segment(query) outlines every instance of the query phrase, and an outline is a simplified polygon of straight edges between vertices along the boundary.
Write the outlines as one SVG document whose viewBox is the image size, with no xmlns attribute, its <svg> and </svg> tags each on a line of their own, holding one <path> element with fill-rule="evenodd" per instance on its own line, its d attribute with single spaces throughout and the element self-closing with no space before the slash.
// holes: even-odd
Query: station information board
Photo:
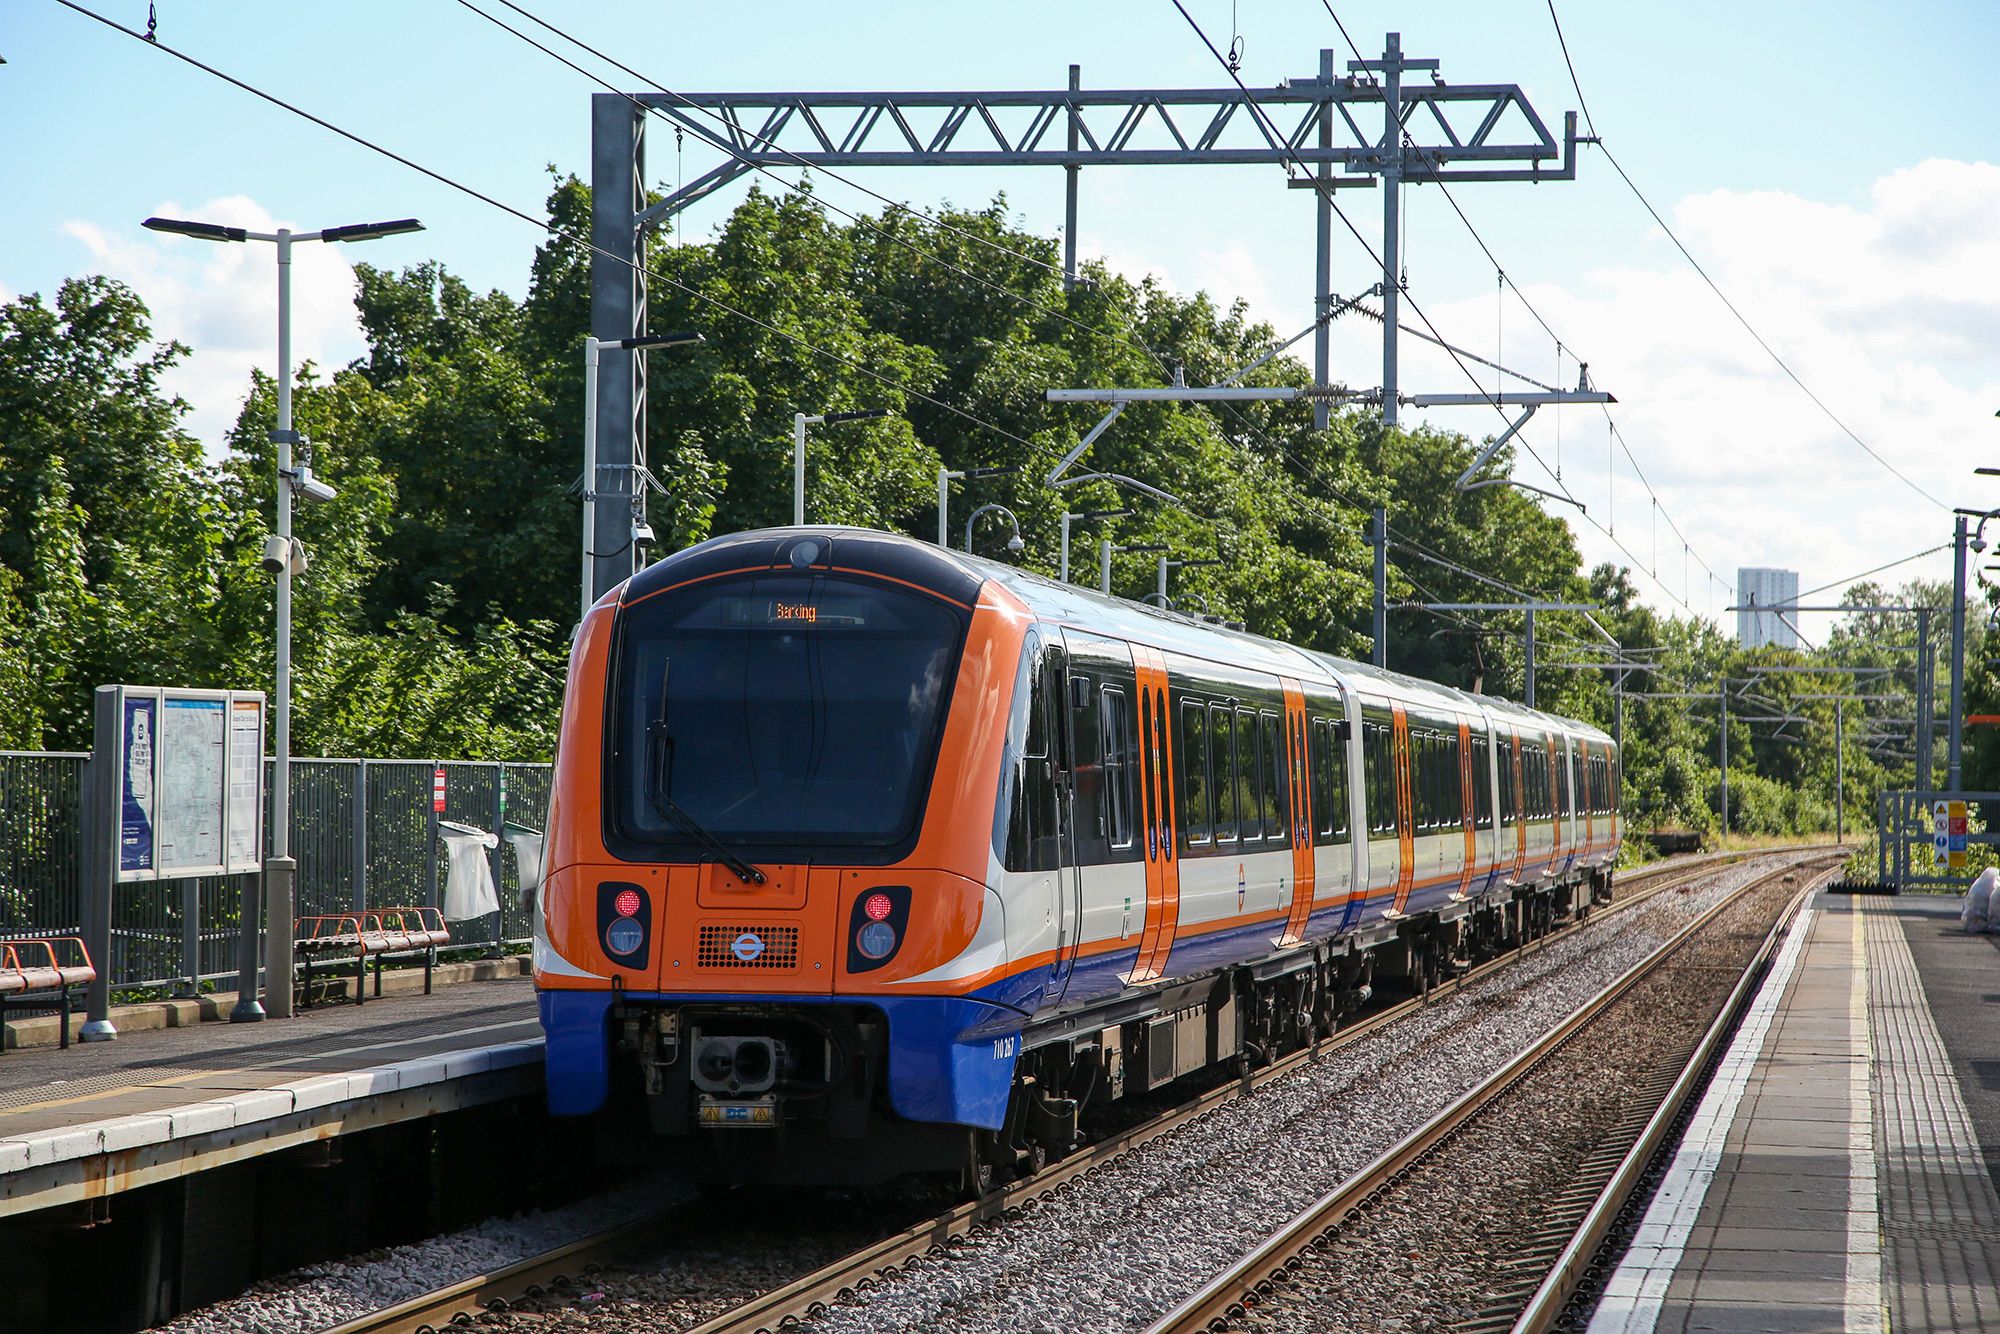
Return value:
<svg viewBox="0 0 2000 1334">
<path fill-rule="evenodd" d="M 126 882 L 252 872 L 261 868 L 264 821 L 263 749 L 265 706 L 263 692 L 116 686 L 115 728 L 110 753 L 115 756 L 117 835 L 116 881 Z"/>
</svg>

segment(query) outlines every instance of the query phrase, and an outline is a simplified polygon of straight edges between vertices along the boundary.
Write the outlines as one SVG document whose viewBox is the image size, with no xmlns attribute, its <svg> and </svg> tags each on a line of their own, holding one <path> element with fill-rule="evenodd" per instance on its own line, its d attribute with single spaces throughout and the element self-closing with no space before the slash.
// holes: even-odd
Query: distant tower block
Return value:
<svg viewBox="0 0 2000 1334">
<path fill-rule="evenodd" d="M 1751 648 L 1769 645 L 1785 648 L 1796 648 L 1799 642 L 1796 630 L 1775 612 L 1750 609 L 1770 607 L 1788 608 L 1796 604 L 1798 596 L 1798 575 L 1795 571 L 1773 568 L 1739 568 L 1737 580 L 1739 606 L 1737 633 L 1741 648 Z M 1790 617 L 1795 625 L 1796 613 Z"/>
</svg>

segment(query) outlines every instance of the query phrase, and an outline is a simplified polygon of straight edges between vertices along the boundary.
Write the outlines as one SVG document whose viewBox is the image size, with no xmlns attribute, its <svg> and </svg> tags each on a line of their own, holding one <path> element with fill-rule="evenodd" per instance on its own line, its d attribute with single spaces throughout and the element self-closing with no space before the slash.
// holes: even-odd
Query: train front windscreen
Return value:
<svg viewBox="0 0 2000 1334">
<path fill-rule="evenodd" d="M 959 607 L 919 591 L 867 578 L 775 573 L 713 580 L 656 594 L 621 611 L 610 680 L 610 751 L 606 772 L 607 835 L 616 854 L 631 860 L 708 860 L 701 848 L 757 861 L 872 860 L 911 842 L 936 761 L 950 687 L 967 627 Z"/>
</svg>

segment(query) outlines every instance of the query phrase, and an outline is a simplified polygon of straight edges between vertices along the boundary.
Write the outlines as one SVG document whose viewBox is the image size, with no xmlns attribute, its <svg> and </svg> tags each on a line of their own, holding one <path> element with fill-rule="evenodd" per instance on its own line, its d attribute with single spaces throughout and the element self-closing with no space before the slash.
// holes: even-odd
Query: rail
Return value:
<svg viewBox="0 0 2000 1334">
<path fill-rule="evenodd" d="M 775 1331 L 873 1285 L 911 1261 L 939 1255 L 951 1241 L 992 1220 L 1065 1190 L 1070 1182 L 1219 1107 L 1247 1095 L 1300 1067 L 1391 1025 L 1518 958 L 1520 951 L 1508 951 L 1440 984 L 1428 997 L 1414 996 L 1363 1017 L 1331 1035 L 1053 1163 L 1039 1173 L 859 1249 L 825 1267 L 755 1297 L 685 1332 L 689 1334 L 750 1334 L 754 1331 Z M 648 1244 L 656 1245 L 682 1229 L 699 1229 L 711 1221 L 712 1201 L 678 1206 L 442 1288 L 329 1330 L 325 1334 L 421 1334 L 475 1320 L 483 1310 L 500 1309 L 534 1287 L 556 1287 Z M 1606 911 L 1619 912 L 1727 864 L 1764 854 L 1754 851 L 1729 851 L 1647 865 L 1619 877 L 1618 896 Z M 1581 918 L 1528 944 L 1530 950 L 1582 926 Z"/>
<path fill-rule="evenodd" d="M 1179 1334 L 1227 1329 L 1274 1290 L 1274 1283 L 1295 1258 L 1446 1141 L 1706 927 L 1744 897 L 1804 868 L 1795 863 L 1754 879 L 1697 917 L 1658 949 L 1616 979 L 1549 1032 L 1447 1108 L 1292 1219 L 1285 1226 L 1148 1328 L 1147 1334 Z M 1760 971 L 1782 927 L 1837 862 L 1817 869 L 1786 908 L 1745 970 L 1745 980 Z M 1730 1001 L 1737 1005 L 1753 989 L 1740 982 Z M 1684 1098 L 1693 1081 L 1681 1079 L 1674 1087 Z"/>
</svg>

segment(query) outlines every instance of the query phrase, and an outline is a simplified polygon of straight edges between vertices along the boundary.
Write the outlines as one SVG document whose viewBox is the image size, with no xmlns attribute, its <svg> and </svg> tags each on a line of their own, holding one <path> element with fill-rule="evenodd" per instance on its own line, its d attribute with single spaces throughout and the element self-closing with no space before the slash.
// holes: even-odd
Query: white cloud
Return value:
<svg viewBox="0 0 2000 1334">
<path fill-rule="evenodd" d="M 185 398 L 193 407 L 186 423 L 215 458 L 247 395 L 253 367 L 275 375 L 277 351 L 277 280 L 275 246 L 266 242 L 217 243 L 139 230 L 110 232 L 90 221 L 71 221 L 64 229 L 88 249 L 94 269 L 131 285 L 149 306 L 156 338 L 180 340 L 192 350 L 164 380 L 164 389 Z M 366 351 L 354 305 L 355 283 L 352 267 L 339 246 L 311 242 L 294 247 L 292 270 L 292 354 L 294 367 L 310 359 L 327 373 Z M 154 211 L 158 216 L 196 219 L 270 233 L 280 224 L 262 205 L 245 196 L 230 196 L 191 206 L 164 200 Z"/>
<path fill-rule="evenodd" d="M 1875 181 L 1865 208 L 1772 192 L 1714 192 L 1684 199 L 1673 210 L 1674 228 L 1722 289 L 1807 385 L 1873 450 L 1947 505 L 2000 496 L 1975 492 L 1970 468 L 2000 459 L 2000 381 L 1989 352 L 2000 339 L 2000 240 L 1989 220 L 2000 215 L 2000 169 L 1988 164 L 1929 161 Z M 1618 427 L 1694 550 L 1732 582 L 1738 565 L 1773 565 L 1799 570 L 1804 588 L 1825 583 L 1948 539 L 1951 520 L 1870 457 L 1794 385 L 1656 230 L 1657 266 L 1599 268 L 1572 285 L 1536 284 L 1526 294 L 1549 322 L 1588 355 L 1595 384 L 1619 396 Z M 1647 567 L 1655 563 L 1654 517 L 1628 460 L 1618 455 L 1615 503 L 1606 483 L 1607 432 L 1601 413 L 1568 409 L 1562 419 L 1563 480 Z M 1506 311 L 1505 361 L 1546 380 L 1556 373 L 1549 337 L 1513 302 Z M 1496 312 L 1489 298 L 1439 306 L 1432 315 L 1446 331 L 1484 330 L 1470 345 L 1490 356 Z M 1406 339 L 1404 385 L 1462 383 L 1463 375 L 1440 354 Z M 1680 540 L 1659 522 L 1656 565 L 1669 594 L 1641 579 L 1649 600 L 1664 604 L 1682 589 Z M 1545 408 L 1524 434 L 1552 469 L 1556 465 L 1554 413 Z M 1481 435 L 1497 430 L 1496 417 L 1468 411 L 1436 415 L 1439 423 Z M 1587 558 L 1627 560 L 1603 536 L 1578 523 Z M 1885 577 L 1939 576 L 1949 562 L 1935 557 Z M 1547 484 L 1541 468 L 1524 455 L 1517 472 L 1525 481 Z M 1706 611 L 1700 567 L 1693 566 L 1689 602 Z M 1563 378 L 1574 384 L 1575 362 L 1564 362 Z"/>
<path fill-rule="evenodd" d="M 1204 291 L 1225 312 L 1239 299 L 1245 302 L 1249 320 L 1269 322 L 1285 336 L 1295 333 L 1304 320 L 1285 313 L 1296 303 L 1279 299 L 1275 294 L 1265 264 L 1247 244 L 1235 239 L 1186 251 L 1177 251 L 1171 264 L 1122 242 L 1079 232 L 1079 262 L 1102 258 L 1110 270 L 1135 281 L 1154 275 L 1168 289 L 1185 296 Z"/>
</svg>

